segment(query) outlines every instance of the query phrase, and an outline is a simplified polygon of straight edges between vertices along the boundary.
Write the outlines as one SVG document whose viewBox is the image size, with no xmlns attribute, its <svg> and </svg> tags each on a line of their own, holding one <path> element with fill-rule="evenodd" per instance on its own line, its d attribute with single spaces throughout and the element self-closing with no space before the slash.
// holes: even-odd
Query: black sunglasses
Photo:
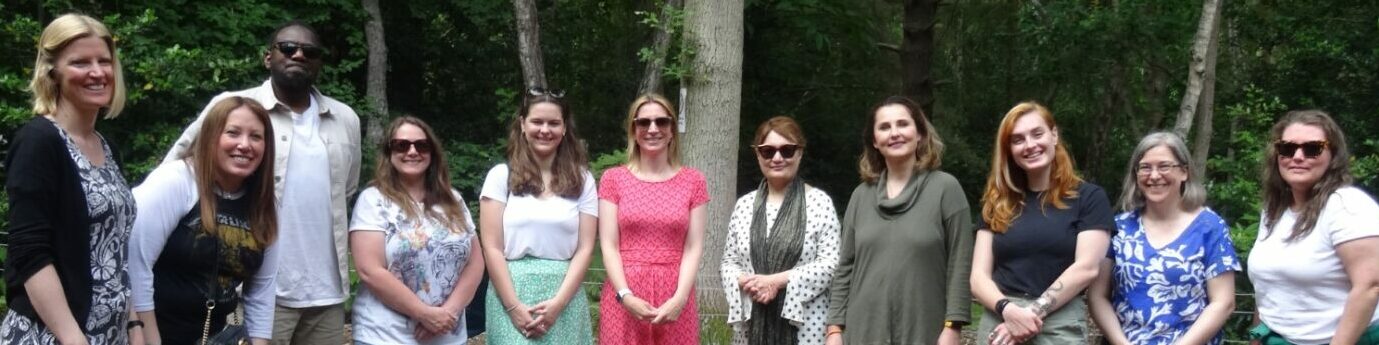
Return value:
<svg viewBox="0 0 1379 345">
<path fill-rule="evenodd" d="M 1324 140 L 1298 143 L 1280 140 L 1274 143 L 1275 148 L 1281 157 L 1292 157 L 1296 154 L 1297 150 L 1301 149 L 1305 158 L 1314 158 L 1322 154 L 1323 151 L 1329 147 L 1329 143 Z"/>
<path fill-rule="evenodd" d="M 324 49 L 317 46 L 288 41 L 276 42 L 273 46 L 280 53 L 290 58 L 300 50 L 305 58 L 313 60 L 319 59 L 324 53 Z"/>
<path fill-rule="evenodd" d="M 669 128 L 672 118 L 668 117 L 657 117 L 655 118 L 638 118 L 633 120 L 633 122 L 637 127 L 642 128 L 649 128 L 654 123 L 656 127 L 661 128 Z"/>
<path fill-rule="evenodd" d="M 789 159 L 793 158 L 798 150 L 802 148 L 801 146 L 793 144 L 788 144 L 777 146 L 763 145 L 754 145 L 752 146 L 760 157 L 767 160 L 773 159 L 777 152 L 785 159 Z"/>
<path fill-rule="evenodd" d="M 537 96 L 548 95 L 554 98 L 563 98 L 565 94 L 565 91 L 561 89 L 554 89 L 556 88 L 548 89 L 542 87 L 536 86 L 534 87 L 528 88 L 527 93 L 531 96 Z"/>
<path fill-rule="evenodd" d="M 431 153 L 433 146 L 431 141 L 427 139 L 412 140 L 398 139 L 391 139 L 388 144 L 389 153 L 405 153 L 409 151 L 409 149 L 413 148 L 420 154 L 426 154 Z"/>
</svg>

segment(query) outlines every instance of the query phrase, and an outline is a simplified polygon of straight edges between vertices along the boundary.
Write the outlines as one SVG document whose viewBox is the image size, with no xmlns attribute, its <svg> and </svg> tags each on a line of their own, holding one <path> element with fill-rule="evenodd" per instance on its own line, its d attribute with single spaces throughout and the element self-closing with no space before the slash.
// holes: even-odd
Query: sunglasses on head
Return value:
<svg viewBox="0 0 1379 345">
<path fill-rule="evenodd" d="M 777 152 L 785 159 L 789 159 L 794 158 L 796 153 L 801 147 L 801 146 L 793 144 L 788 144 L 784 145 L 775 146 L 765 145 L 754 145 L 752 146 L 760 157 L 763 159 L 773 159 Z"/>
<path fill-rule="evenodd" d="M 565 90 L 552 88 L 553 89 L 547 89 L 542 87 L 536 86 L 537 87 L 532 87 L 527 90 L 528 95 L 533 96 L 537 96 L 548 95 L 554 98 L 563 98 L 565 94 Z"/>
<path fill-rule="evenodd" d="M 388 144 L 389 153 L 405 153 L 413 148 L 420 154 L 427 154 L 431 152 L 433 148 L 431 141 L 427 139 L 412 140 L 398 139 L 391 139 Z"/>
<path fill-rule="evenodd" d="M 315 60 L 320 58 L 324 53 L 324 49 L 317 46 L 288 41 L 274 43 L 273 47 L 279 52 L 285 56 L 292 57 L 300 50 L 305 58 Z"/>
<path fill-rule="evenodd" d="M 645 129 L 651 127 L 652 124 L 659 128 L 667 128 L 671 125 L 672 118 L 668 117 L 657 117 L 655 118 L 638 118 L 633 120 L 633 122 L 637 127 Z"/>
<path fill-rule="evenodd" d="M 1314 158 L 1322 154 L 1324 150 L 1329 147 L 1329 143 L 1324 140 L 1298 143 L 1280 140 L 1274 143 L 1275 148 L 1281 157 L 1293 157 L 1300 148 L 1305 158 Z"/>
</svg>

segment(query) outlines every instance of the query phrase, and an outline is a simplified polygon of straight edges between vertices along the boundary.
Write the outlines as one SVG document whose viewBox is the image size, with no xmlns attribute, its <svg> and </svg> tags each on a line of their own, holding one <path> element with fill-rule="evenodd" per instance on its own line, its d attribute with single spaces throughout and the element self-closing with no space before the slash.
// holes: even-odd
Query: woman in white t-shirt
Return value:
<svg viewBox="0 0 1379 345">
<path fill-rule="evenodd" d="M 563 92 L 532 88 L 525 97 L 509 131 L 506 163 L 495 166 L 487 174 L 480 196 L 480 232 L 492 287 L 485 296 L 487 340 L 490 344 L 592 344 L 592 331 L 587 298 L 581 284 L 590 262 L 596 237 L 598 205 L 595 182 L 587 167 L 586 155 L 576 136 L 571 112 L 562 100 Z"/>
<path fill-rule="evenodd" d="M 474 237 L 472 219 L 460 195 L 451 188 L 442 146 L 429 126 L 416 117 L 404 116 L 393 121 L 377 158 L 374 180 L 369 188 L 361 192 L 356 202 L 351 223 L 350 242 L 354 263 L 364 287 L 360 289 L 354 303 L 352 336 L 356 344 L 463 344 L 467 337 L 463 309 L 469 304 L 483 274 L 484 261 Z"/>
<path fill-rule="evenodd" d="M 1250 333 L 1264 344 L 1379 344 L 1379 314 L 1374 313 L 1379 299 L 1379 240 L 1379 206 L 1372 197 L 1353 185 L 1345 139 L 1339 127 L 1326 113 L 1316 110 L 1288 112 L 1271 130 L 1273 144 L 1267 148 L 1264 176 L 1264 202 L 1260 230 L 1246 266 L 1256 291 L 1257 305 L 1256 320 L 1263 323 Z"/>
</svg>

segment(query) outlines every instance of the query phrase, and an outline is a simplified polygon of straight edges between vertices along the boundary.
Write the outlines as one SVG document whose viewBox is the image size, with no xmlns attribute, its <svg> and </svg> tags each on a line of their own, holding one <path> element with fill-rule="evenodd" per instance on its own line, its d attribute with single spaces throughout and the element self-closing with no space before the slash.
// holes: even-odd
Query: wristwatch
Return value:
<svg viewBox="0 0 1379 345">
<path fill-rule="evenodd" d="M 616 292 L 616 298 L 617 302 L 622 303 L 623 301 L 624 296 L 626 296 L 630 295 L 635 296 L 631 290 L 627 288 L 623 288 L 625 289 L 621 289 Z"/>
</svg>

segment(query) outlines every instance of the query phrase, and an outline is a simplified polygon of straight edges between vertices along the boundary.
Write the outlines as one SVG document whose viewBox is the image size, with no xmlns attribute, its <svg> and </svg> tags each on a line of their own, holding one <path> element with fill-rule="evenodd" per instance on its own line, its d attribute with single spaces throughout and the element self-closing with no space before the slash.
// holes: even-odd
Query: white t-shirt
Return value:
<svg viewBox="0 0 1379 345">
<path fill-rule="evenodd" d="M 1257 307 L 1262 321 L 1290 342 L 1302 345 L 1329 343 L 1336 330 L 1346 300 L 1352 286 L 1335 248 L 1339 244 L 1356 239 L 1379 236 L 1379 205 L 1366 193 L 1356 187 L 1343 187 L 1331 195 L 1314 228 L 1308 236 L 1286 243 L 1298 216 L 1290 209 L 1282 214 L 1272 233 L 1261 224 L 1257 239 L 1248 259 L 1248 274 L 1255 287 Z M 1370 325 L 1379 322 L 1379 312 L 1371 317 Z"/>
<path fill-rule="evenodd" d="M 385 263 L 389 272 L 414 292 L 424 304 L 439 306 L 452 293 L 460 278 L 460 272 L 473 254 L 471 244 L 474 240 L 473 221 L 468 209 L 463 208 L 465 221 L 469 228 L 452 230 L 446 224 L 427 217 L 421 220 L 407 219 L 400 206 L 387 199 L 375 188 L 371 187 L 361 192 L 355 205 L 350 231 L 379 231 L 385 234 Z M 374 344 L 416 344 L 414 333 L 417 322 L 387 306 L 367 286 L 361 286 L 353 306 L 353 338 L 357 343 Z M 467 337 L 465 316 L 462 310 L 458 317 L 457 326 L 450 333 L 438 335 L 425 344 L 464 344 Z M 455 198 L 464 206 L 464 200 L 455 192 Z M 436 212 L 444 212 L 435 207 Z"/>
<path fill-rule="evenodd" d="M 481 191 L 480 197 L 505 203 L 503 222 L 504 254 L 507 260 L 517 260 L 526 256 L 554 260 L 571 260 L 578 243 L 580 213 L 598 217 L 598 195 L 593 175 L 585 170 L 583 188 L 578 200 L 572 200 L 557 196 L 538 198 L 532 195 L 516 196 L 509 193 L 508 183 L 509 169 L 506 164 L 500 164 L 489 170 Z"/>
<path fill-rule="evenodd" d="M 338 274 L 336 256 L 331 214 L 330 167 L 327 148 L 318 131 L 320 121 L 318 105 L 313 98 L 310 107 L 301 114 L 293 114 L 292 140 L 284 178 L 282 198 L 279 204 L 279 246 L 282 251 L 281 260 L 292 264 L 279 266 L 279 275 L 277 279 L 277 305 L 296 308 L 332 305 L 344 302 L 347 296 L 342 294 Z"/>
</svg>

